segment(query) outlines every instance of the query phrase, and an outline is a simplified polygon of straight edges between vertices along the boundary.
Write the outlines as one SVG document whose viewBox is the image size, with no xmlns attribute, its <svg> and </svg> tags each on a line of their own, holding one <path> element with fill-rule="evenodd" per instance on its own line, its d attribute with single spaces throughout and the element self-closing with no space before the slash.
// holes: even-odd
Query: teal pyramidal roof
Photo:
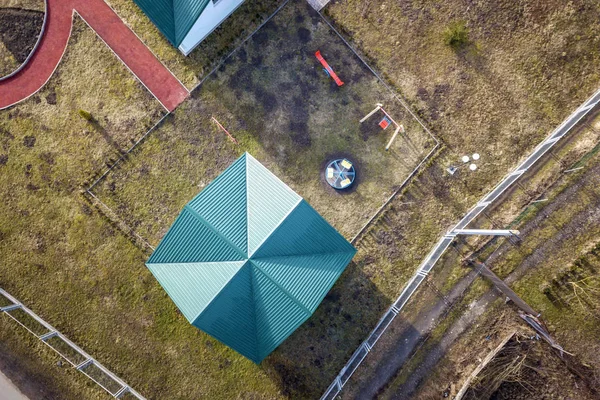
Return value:
<svg viewBox="0 0 600 400">
<path fill-rule="evenodd" d="M 134 0 L 135 2 L 163 34 L 175 47 L 179 46 L 198 18 L 202 13 L 208 4 L 210 0 Z"/>
<path fill-rule="evenodd" d="M 258 364 L 311 315 L 357 251 L 305 201 L 247 152 L 235 162 L 186 205 L 146 264 L 190 323 L 237 351 Z"/>
</svg>

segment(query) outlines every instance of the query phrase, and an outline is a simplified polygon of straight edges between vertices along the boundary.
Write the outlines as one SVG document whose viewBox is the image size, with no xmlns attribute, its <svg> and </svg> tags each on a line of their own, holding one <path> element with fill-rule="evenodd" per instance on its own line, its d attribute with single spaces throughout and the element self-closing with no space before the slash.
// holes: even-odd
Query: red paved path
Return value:
<svg viewBox="0 0 600 400">
<path fill-rule="evenodd" d="M 103 0 L 48 0 L 46 29 L 39 46 L 26 66 L 16 75 L 4 81 L 0 81 L 0 109 L 6 108 L 23 100 L 37 92 L 49 80 L 60 60 L 67 45 L 71 30 L 73 10 L 77 11 L 138 78 L 163 105 L 167 110 L 172 111 L 188 96 L 189 92 L 135 35 Z"/>
</svg>

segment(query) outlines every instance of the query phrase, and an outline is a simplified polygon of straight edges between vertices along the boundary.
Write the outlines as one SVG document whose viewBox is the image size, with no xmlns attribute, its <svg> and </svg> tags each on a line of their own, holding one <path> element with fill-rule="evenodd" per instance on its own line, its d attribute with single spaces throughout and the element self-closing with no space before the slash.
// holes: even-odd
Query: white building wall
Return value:
<svg viewBox="0 0 600 400">
<path fill-rule="evenodd" d="M 238 7 L 242 4 L 244 0 L 219 0 L 217 1 L 211 0 L 207 6 L 179 46 L 179 50 L 186 56 L 229 16 Z"/>
</svg>

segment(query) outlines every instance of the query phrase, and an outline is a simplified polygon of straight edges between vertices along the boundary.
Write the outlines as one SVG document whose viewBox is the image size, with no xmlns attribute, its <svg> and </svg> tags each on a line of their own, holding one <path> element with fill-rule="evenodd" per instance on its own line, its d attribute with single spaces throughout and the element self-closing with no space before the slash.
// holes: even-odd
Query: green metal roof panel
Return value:
<svg viewBox="0 0 600 400">
<path fill-rule="evenodd" d="M 280 256 L 322 254 L 344 252 L 355 252 L 354 247 L 311 207 L 306 201 L 302 200 L 299 204 L 276 229 L 269 238 L 254 254 L 253 258 L 266 258 Z"/>
<path fill-rule="evenodd" d="M 256 331 L 255 307 L 252 283 L 252 266 L 247 262 L 239 271 L 235 278 L 231 280 L 215 298 L 208 309 L 194 321 L 193 325 L 197 327 L 256 363 L 260 363 Z"/>
<path fill-rule="evenodd" d="M 225 238 L 200 219 L 191 211 L 185 207 L 147 262 L 151 264 L 166 263 L 187 263 L 244 260 L 246 257 Z"/>
<path fill-rule="evenodd" d="M 242 253 L 247 254 L 248 230 L 246 182 L 246 158 L 244 154 L 198 194 L 187 206 L 193 210 L 217 231 L 235 245 Z"/>
<path fill-rule="evenodd" d="M 258 362 L 260 362 L 282 342 L 299 326 L 312 314 L 299 303 L 291 297 L 256 267 L 253 267 L 253 291 L 255 308 L 256 328 L 256 333 L 258 344 Z"/>
<path fill-rule="evenodd" d="M 350 261 L 356 250 L 309 205 L 253 158 L 246 153 L 218 177 L 186 206 L 148 261 L 148 266 L 186 317 L 196 326 L 258 364 L 314 312 L 320 302 Z"/>
<path fill-rule="evenodd" d="M 178 46 L 176 43 L 176 39 L 173 0 L 134 0 L 134 1 L 153 23 L 173 45 Z"/>
<path fill-rule="evenodd" d="M 268 276 L 290 295 L 312 313 L 316 310 L 323 298 L 339 277 L 353 257 L 354 252 L 345 252 L 341 253 L 321 254 L 302 256 L 277 257 L 255 260 L 251 262 Z"/>
<path fill-rule="evenodd" d="M 241 268 L 247 261 L 234 261 L 230 262 L 209 262 L 178 264 L 147 264 L 150 270 L 187 319 L 192 323 L 196 318 Z"/>
<path fill-rule="evenodd" d="M 251 256 L 255 251 L 302 199 L 302 198 L 281 181 L 270 171 L 248 154 L 246 157 L 247 164 L 248 221 L 248 252 Z"/>
<path fill-rule="evenodd" d="M 175 27 L 177 42 L 177 46 L 179 46 L 194 24 L 211 0 L 174 0 Z"/>
<path fill-rule="evenodd" d="M 134 0 L 135 2 L 163 34 L 174 46 L 178 47 L 208 4 L 210 0 Z"/>
</svg>

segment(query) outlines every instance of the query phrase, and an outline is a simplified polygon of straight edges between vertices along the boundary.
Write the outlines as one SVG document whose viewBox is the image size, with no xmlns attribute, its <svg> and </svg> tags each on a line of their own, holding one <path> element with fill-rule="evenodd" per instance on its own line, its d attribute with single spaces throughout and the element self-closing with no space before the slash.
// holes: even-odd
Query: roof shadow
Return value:
<svg viewBox="0 0 600 400">
<path fill-rule="evenodd" d="M 375 326 L 384 310 L 391 304 L 390 300 L 380 292 L 373 282 L 365 275 L 360 265 L 351 262 L 312 316 L 289 337 L 268 357 L 261 364 L 265 371 L 279 386 L 283 394 L 290 398 L 319 398 L 327 388 L 357 348 Z"/>
</svg>

